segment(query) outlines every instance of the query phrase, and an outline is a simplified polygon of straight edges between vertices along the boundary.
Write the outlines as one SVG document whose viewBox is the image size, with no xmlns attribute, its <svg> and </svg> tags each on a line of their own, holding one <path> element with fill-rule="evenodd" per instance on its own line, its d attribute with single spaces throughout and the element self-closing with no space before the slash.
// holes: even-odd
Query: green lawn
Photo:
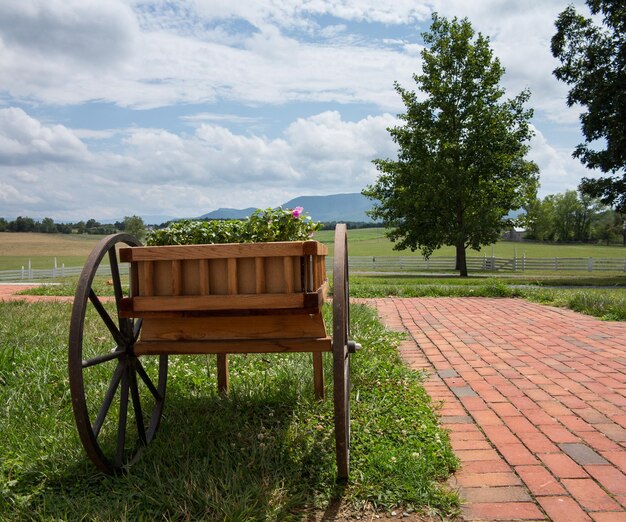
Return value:
<svg viewBox="0 0 626 522">
<path fill-rule="evenodd" d="M 400 505 L 450 520 L 458 512 L 459 498 L 445 486 L 445 480 L 457 465 L 446 433 L 439 428 L 436 412 L 421 383 L 422 373 L 411 371 L 400 361 L 396 350 L 401 335 L 385 330 L 368 307 L 354 306 L 352 312 L 352 333 L 364 348 L 352 358 L 351 416 L 352 420 L 351 479 L 345 487 L 335 483 L 331 355 L 325 355 L 326 400 L 318 401 L 313 398 L 310 354 L 230 356 L 231 396 L 217 395 L 214 356 L 171 356 L 164 416 L 159 433 L 137 464 L 122 476 L 110 477 L 100 474 L 85 456 L 74 425 L 67 373 L 67 345 L 70 304 L 7 302 L 0 305 L 0 520 L 87 520 L 94 521 L 177 520 L 219 520 L 235 522 L 266 520 L 308 520 L 312 510 L 324 510 L 333 499 L 341 499 L 354 513 L 369 505 L 388 510 Z M 91 342 L 111 342 L 105 327 L 85 329 Z"/>
</svg>

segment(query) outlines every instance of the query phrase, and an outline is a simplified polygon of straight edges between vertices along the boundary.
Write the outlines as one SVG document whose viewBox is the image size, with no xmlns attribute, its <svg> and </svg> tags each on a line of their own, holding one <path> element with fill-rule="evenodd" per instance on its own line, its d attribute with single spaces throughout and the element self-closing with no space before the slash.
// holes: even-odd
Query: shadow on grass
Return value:
<svg viewBox="0 0 626 522">
<path fill-rule="evenodd" d="M 140 461 L 125 474 L 111 478 L 98 472 L 83 454 L 68 467 L 59 462 L 52 466 L 56 471 L 30 502 L 29 511 L 38 513 L 39 517 L 58 519 L 121 520 L 159 519 L 172 520 L 303 520 L 313 509 L 342 493 L 334 484 L 334 442 L 332 425 L 307 428 L 294 420 L 305 412 L 294 410 L 299 401 L 296 390 L 282 390 L 278 393 L 233 392 L 228 399 L 215 394 L 202 397 L 188 397 L 169 389 L 165 412 L 157 438 L 145 450 Z M 332 502 L 325 520 L 332 520 L 334 506 Z M 32 483 L 23 489 L 33 491 Z"/>
<path fill-rule="evenodd" d="M 418 280 L 422 279 L 427 280 L 431 280 L 450 279 L 457 280 L 461 279 L 458 273 L 454 273 L 446 274 L 442 273 L 432 274 L 421 274 L 417 273 L 403 274 L 395 272 L 386 273 L 382 272 L 375 273 L 371 272 L 355 272 L 350 275 L 357 279 L 377 280 L 381 279 L 383 280 L 393 278 L 391 279 L 405 280 Z M 484 275 L 480 274 L 471 274 L 466 277 L 462 278 L 462 280 L 475 279 L 483 280 L 494 276 L 491 274 Z"/>
</svg>

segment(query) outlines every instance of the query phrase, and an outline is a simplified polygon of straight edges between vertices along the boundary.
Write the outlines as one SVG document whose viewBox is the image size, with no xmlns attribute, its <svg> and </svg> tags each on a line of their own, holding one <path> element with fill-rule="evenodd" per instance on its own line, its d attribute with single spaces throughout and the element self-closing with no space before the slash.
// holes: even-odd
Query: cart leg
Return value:
<svg viewBox="0 0 626 522">
<path fill-rule="evenodd" d="M 217 369 L 218 389 L 219 393 L 228 394 L 229 390 L 228 364 L 227 354 L 217 354 Z"/>
<path fill-rule="evenodd" d="M 323 356 L 322 352 L 312 352 L 313 359 L 314 379 L 314 390 L 316 399 L 320 400 L 324 399 L 324 385 L 323 362 Z"/>
</svg>

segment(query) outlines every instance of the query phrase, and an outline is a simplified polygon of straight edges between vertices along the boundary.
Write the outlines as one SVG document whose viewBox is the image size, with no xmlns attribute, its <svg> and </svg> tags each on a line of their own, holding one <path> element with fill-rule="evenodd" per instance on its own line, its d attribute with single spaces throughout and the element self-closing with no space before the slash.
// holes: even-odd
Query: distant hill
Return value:
<svg viewBox="0 0 626 522">
<path fill-rule="evenodd" d="M 201 219 L 242 219 L 248 216 L 254 212 L 257 208 L 251 207 L 244 209 L 220 208 L 216 210 L 200 216 Z"/>
<path fill-rule="evenodd" d="M 370 222 L 374 221 L 364 213 L 372 207 L 372 201 L 359 193 L 348 193 L 323 196 L 300 196 L 282 204 L 282 208 L 293 208 L 299 206 L 304 207 L 304 212 L 309 214 L 314 221 L 330 222 L 331 221 Z M 254 212 L 255 208 L 240 209 L 220 208 L 199 217 L 206 219 L 242 219 Z"/>
</svg>

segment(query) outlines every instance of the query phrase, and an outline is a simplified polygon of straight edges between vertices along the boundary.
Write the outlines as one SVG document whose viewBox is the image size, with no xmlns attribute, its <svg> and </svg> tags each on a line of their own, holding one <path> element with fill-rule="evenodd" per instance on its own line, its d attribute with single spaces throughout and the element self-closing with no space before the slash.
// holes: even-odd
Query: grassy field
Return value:
<svg viewBox="0 0 626 522">
<path fill-rule="evenodd" d="M 174 356 L 170 357 L 167 396 L 160 433 L 131 471 L 119 477 L 102 476 L 86 458 L 74 426 L 67 372 L 68 303 L 0 303 L 0 520 L 82 520 L 105 521 L 164 520 L 219 520 L 235 522 L 266 520 L 309 520 L 309 512 L 323 510 L 338 498 L 354 512 L 371 505 L 386 510 L 399 505 L 448 519 L 458 512 L 459 498 L 444 485 L 444 480 L 458 466 L 445 432 L 438 427 L 437 414 L 421 384 L 422 374 L 409 370 L 400 362 L 396 349 L 400 336 L 383 328 L 369 309 L 358 305 L 352 309 L 352 333 L 364 348 L 352 358 L 352 403 L 351 481 L 345 486 L 336 485 L 335 476 L 332 399 L 318 401 L 313 398 L 310 354 L 232 356 L 230 360 L 231 396 L 217 395 L 214 356 Z M 85 330 L 90 343 L 112 342 L 103 324 Z M 332 398 L 332 357 L 325 357 L 326 395 Z"/>
<path fill-rule="evenodd" d="M 0 270 L 20 270 L 22 266 L 27 267 L 30 258 L 32 268 L 36 269 L 53 267 L 55 256 L 57 260 L 57 266 L 81 266 L 95 245 L 103 237 L 92 235 L 59 234 L 20 233 L 0 233 Z"/>
<path fill-rule="evenodd" d="M 472 250 L 467 251 L 467 256 L 491 256 L 511 258 L 515 255 L 540 258 L 553 257 L 565 258 L 569 257 L 586 258 L 590 257 L 601 258 L 626 258 L 626 248 L 617 246 L 585 245 L 564 245 L 521 242 L 500 241 L 494 245 L 485 247 L 479 252 Z M 385 229 L 379 228 L 348 230 L 349 248 L 349 255 L 354 256 L 420 256 L 419 251 L 413 252 L 409 250 L 401 251 L 393 251 L 393 243 L 385 237 Z M 332 253 L 334 231 L 317 231 L 314 238 L 328 245 Z M 453 247 L 443 247 L 435 252 L 432 256 L 455 256 L 455 251 Z"/>
<path fill-rule="evenodd" d="M 0 270 L 17 270 L 27 266 L 30 258 L 32 268 L 52 268 L 57 257 L 57 266 L 82 266 L 89 253 L 102 236 L 28 233 L 0 233 Z M 517 256 L 548 258 L 556 257 L 563 258 L 573 257 L 580 258 L 626 258 L 626 248 L 616 246 L 584 245 L 553 245 L 524 242 L 512 242 L 502 241 L 492 246 L 484 247 L 480 253 L 468 249 L 468 256 L 479 256 L 483 255 L 510 258 Z M 393 250 L 393 244 L 384 236 L 384 228 L 348 230 L 349 248 L 349 256 L 420 256 L 419 252 Z M 332 256 L 334 236 L 334 231 L 318 231 L 314 238 L 328 245 Z M 456 253 L 452 247 L 445 247 L 432 254 L 436 256 L 452 256 Z"/>
</svg>

